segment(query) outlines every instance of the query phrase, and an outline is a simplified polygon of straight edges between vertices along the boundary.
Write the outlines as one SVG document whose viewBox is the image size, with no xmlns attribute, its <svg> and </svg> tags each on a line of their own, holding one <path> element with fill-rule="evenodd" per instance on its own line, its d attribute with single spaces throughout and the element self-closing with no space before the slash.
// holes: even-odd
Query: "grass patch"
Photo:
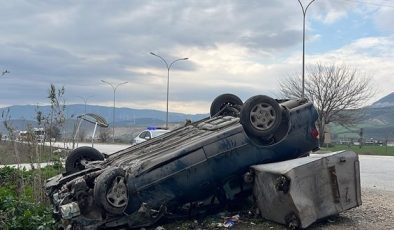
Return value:
<svg viewBox="0 0 394 230">
<path fill-rule="evenodd" d="M 361 155 L 375 155 L 390 156 L 394 156 L 394 147 L 390 146 L 361 146 L 363 147 L 358 146 L 350 145 L 352 146 L 342 145 L 334 145 L 336 146 L 325 148 L 326 147 L 321 147 L 321 151 L 331 151 L 329 152 L 335 151 L 346 150 L 350 150 Z"/>
<path fill-rule="evenodd" d="M 52 152 L 50 147 L 41 145 L 42 144 L 36 145 L 25 143 L 17 142 L 16 145 L 17 150 L 18 150 L 21 163 L 33 163 L 44 162 L 55 161 L 59 159 L 59 157 L 65 157 L 65 152 L 57 153 L 53 153 L 57 148 L 52 147 Z M 0 165 L 12 164 L 16 164 L 17 162 L 15 154 L 15 150 L 12 142 L 6 141 L 0 141 Z"/>
</svg>

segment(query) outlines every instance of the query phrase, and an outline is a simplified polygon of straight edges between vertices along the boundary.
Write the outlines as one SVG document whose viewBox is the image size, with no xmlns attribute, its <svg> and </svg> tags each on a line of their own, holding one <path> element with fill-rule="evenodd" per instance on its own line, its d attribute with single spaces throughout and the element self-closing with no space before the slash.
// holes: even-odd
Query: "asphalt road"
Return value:
<svg viewBox="0 0 394 230">
<path fill-rule="evenodd" d="M 388 191 L 394 191 L 394 157 L 386 156 L 380 156 L 360 155 L 359 158 L 360 162 L 361 186 L 364 188 L 371 188 Z"/>
<path fill-rule="evenodd" d="M 103 153 L 110 154 L 126 148 L 132 146 L 129 144 L 108 144 L 98 143 L 94 143 L 93 146 L 95 148 L 101 152 Z M 53 146 L 66 149 L 72 149 L 72 143 L 54 142 L 56 143 L 52 143 Z M 92 143 L 78 143 L 78 146 L 76 143 L 75 147 L 88 146 L 92 146 Z M 44 144 L 49 145 L 49 141 Z"/>
</svg>

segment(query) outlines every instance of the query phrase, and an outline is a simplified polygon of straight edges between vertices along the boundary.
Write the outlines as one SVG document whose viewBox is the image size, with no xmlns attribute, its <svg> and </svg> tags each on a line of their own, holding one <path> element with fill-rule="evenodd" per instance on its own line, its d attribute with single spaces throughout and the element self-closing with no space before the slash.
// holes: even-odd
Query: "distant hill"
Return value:
<svg viewBox="0 0 394 230">
<path fill-rule="evenodd" d="M 358 126 L 364 128 L 365 138 L 372 138 L 386 140 L 384 139 L 394 140 L 394 92 L 380 99 L 371 105 L 372 106 L 367 107 L 360 111 L 365 115 L 365 119 Z"/>
<path fill-rule="evenodd" d="M 377 138 L 384 139 L 388 138 L 394 141 L 394 105 L 389 107 L 367 108 L 363 111 L 361 111 L 365 113 L 365 120 L 359 125 L 364 128 L 364 132 L 367 138 Z"/>
<path fill-rule="evenodd" d="M 388 107 L 374 107 L 370 106 L 353 112 L 362 113 L 364 118 L 361 122 L 352 127 L 346 128 L 333 124 L 330 125 L 331 129 L 331 132 L 335 135 L 334 138 L 358 138 L 360 128 L 364 128 L 363 129 L 364 138 L 371 138 L 383 140 L 387 139 L 394 140 L 394 106 Z"/>
<path fill-rule="evenodd" d="M 364 113 L 364 120 L 353 127 L 347 129 L 334 124 L 332 124 L 332 133 L 337 137 L 357 137 L 360 129 L 363 128 L 365 138 L 387 139 L 394 140 L 394 92 L 374 102 L 371 106 L 353 112 Z M 132 127 L 161 126 L 165 123 L 166 111 L 140 109 L 122 108 L 116 108 L 116 127 Z M 0 108 L 0 113 L 9 109 L 11 118 L 16 129 L 22 130 L 26 129 L 28 123 L 34 127 L 36 125 L 35 119 L 37 107 L 33 105 L 26 105 L 22 106 L 18 105 L 4 108 Z M 85 106 L 82 104 L 67 105 L 66 112 L 68 118 L 66 126 L 68 130 L 72 130 L 76 116 L 84 113 Z M 108 123 L 112 124 L 112 107 L 91 105 L 87 105 L 86 110 L 89 113 L 95 113 L 104 117 Z M 209 114 L 193 114 L 169 113 L 169 122 L 174 123 L 183 122 L 187 119 L 194 121 L 207 117 Z M 42 106 L 37 109 L 45 114 L 49 114 L 50 106 Z M 2 122 L 0 125 L 0 132 L 5 132 Z"/>
<path fill-rule="evenodd" d="M 121 108 L 116 108 L 115 115 L 115 126 L 125 126 L 133 124 L 136 125 L 161 125 L 165 122 L 166 116 L 166 112 L 164 111 L 143 109 Z M 50 110 L 50 106 L 42 106 L 38 107 L 33 105 L 17 105 L 3 108 L 0 108 L 0 113 L 5 113 L 8 109 L 11 120 L 13 120 L 13 124 L 18 127 L 26 127 L 27 122 L 28 123 L 35 125 L 37 111 L 40 111 L 44 114 L 49 114 Z M 92 105 L 87 105 L 86 108 L 87 113 L 94 113 L 100 115 L 106 119 L 110 125 L 112 122 L 112 114 L 113 108 L 111 107 Z M 195 121 L 208 116 L 208 114 L 191 114 L 175 113 L 169 112 L 169 122 L 182 122 L 188 119 Z M 72 120 L 76 118 L 76 116 L 83 114 L 85 110 L 85 105 L 83 104 L 66 105 L 66 116 L 68 120 Z M 4 128 L 2 123 L 0 129 Z"/>
<path fill-rule="evenodd" d="M 375 108 L 388 107 L 394 107 L 394 92 L 380 99 L 371 105 L 371 107 Z"/>
</svg>

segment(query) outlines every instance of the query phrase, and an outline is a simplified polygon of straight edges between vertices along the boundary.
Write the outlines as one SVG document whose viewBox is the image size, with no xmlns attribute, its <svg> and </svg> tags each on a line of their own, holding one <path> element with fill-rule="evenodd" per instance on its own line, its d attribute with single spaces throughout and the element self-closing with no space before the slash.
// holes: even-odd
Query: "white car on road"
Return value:
<svg viewBox="0 0 394 230">
<path fill-rule="evenodd" d="M 139 135 L 132 140 L 132 144 L 137 144 L 143 142 L 152 138 L 154 138 L 163 134 L 170 132 L 170 130 L 168 130 L 160 128 L 149 128 L 145 130 L 138 134 Z"/>
</svg>

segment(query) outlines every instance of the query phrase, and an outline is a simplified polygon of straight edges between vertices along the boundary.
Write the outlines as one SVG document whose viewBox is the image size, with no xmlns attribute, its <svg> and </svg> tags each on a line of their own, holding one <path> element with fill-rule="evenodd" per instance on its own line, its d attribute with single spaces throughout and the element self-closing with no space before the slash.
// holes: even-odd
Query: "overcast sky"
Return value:
<svg viewBox="0 0 394 230">
<path fill-rule="evenodd" d="M 100 79 L 115 83 L 128 82 L 117 89 L 116 102 L 118 107 L 143 108 L 165 110 L 167 73 L 165 66 L 160 59 L 148 53 L 153 52 L 170 61 L 188 56 L 189 60 L 176 62 L 170 71 L 170 111 L 188 113 L 207 113 L 212 100 L 221 93 L 234 93 L 244 100 L 256 94 L 264 94 L 275 97 L 279 95 L 279 81 L 290 74 L 302 71 L 302 13 L 298 0 L 214 0 L 158 0 L 108 1 L 90 0 L 82 1 L 64 0 L 60 1 L 0 0 L 0 71 L 11 71 L 0 78 L 0 106 L 31 104 L 48 105 L 47 95 L 50 83 L 65 87 L 67 104 L 83 104 L 81 97 L 88 98 L 88 104 L 112 106 L 113 90 Z M 308 8 L 307 19 L 306 64 L 325 63 L 345 64 L 357 68 L 361 75 L 372 76 L 377 92 L 371 102 L 394 91 L 394 0 L 317 0 Z"/>
</svg>

